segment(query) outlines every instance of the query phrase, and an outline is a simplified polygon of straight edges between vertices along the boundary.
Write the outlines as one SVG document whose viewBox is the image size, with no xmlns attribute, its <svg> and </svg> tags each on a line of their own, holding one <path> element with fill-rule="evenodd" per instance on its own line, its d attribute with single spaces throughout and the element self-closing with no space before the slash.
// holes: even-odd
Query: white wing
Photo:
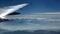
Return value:
<svg viewBox="0 0 60 34">
<path fill-rule="evenodd" d="M 22 8 L 29 4 L 20 4 L 20 5 L 16 5 L 16 6 L 10 6 L 8 8 L 3 10 L 3 11 L 0 11 L 0 18 L 4 18 L 7 15 L 17 10 Z M 9 9 L 8 9 L 9 8 Z"/>
</svg>

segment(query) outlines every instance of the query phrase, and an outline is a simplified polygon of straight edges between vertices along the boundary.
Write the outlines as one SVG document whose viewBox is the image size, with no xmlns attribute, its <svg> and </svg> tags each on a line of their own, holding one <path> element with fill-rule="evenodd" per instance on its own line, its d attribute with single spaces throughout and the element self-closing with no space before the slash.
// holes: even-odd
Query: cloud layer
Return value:
<svg viewBox="0 0 60 34">
<path fill-rule="evenodd" d="M 26 15 L 28 14 L 24 15 L 20 15 L 10 16 L 9 17 L 12 17 L 10 18 L 14 20 L 12 20 L 8 22 L 4 22 L 0 23 L 0 29 L 11 30 L 11 31 L 18 30 L 52 30 L 50 29 L 55 30 L 60 30 L 60 16 L 58 15 L 60 15 L 57 11 L 57 13 L 38 13 L 30 14 Z M 15 17 L 16 18 L 14 18 L 14 17 Z M 7 17 L 8 17 L 8 16 L 7 16 Z"/>
</svg>

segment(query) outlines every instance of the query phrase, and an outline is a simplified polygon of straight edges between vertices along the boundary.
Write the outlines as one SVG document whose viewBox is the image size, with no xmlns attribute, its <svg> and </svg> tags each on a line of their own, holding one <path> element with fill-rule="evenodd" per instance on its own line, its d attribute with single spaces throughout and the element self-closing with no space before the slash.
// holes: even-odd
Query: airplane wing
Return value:
<svg viewBox="0 0 60 34">
<path fill-rule="evenodd" d="M 16 11 L 17 10 L 22 8 L 28 5 L 27 3 L 23 4 L 22 4 L 14 6 L 10 6 L 6 9 L 5 9 L 2 11 L 0 11 L 0 18 L 5 18 L 5 16 Z M 8 10 L 8 8 L 9 8 L 9 9 Z"/>
<path fill-rule="evenodd" d="M 7 15 L 18 15 L 22 13 L 18 12 L 15 12 L 17 11 L 14 12 Z"/>
</svg>

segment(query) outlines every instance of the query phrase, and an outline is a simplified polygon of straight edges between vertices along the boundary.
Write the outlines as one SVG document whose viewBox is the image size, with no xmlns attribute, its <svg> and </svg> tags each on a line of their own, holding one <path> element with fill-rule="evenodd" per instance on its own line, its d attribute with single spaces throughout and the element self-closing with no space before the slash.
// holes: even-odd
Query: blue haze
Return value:
<svg viewBox="0 0 60 34">
<path fill-rule="evenodd" d="M 29 5 L 24 8 L 20 10 L 18 10 L 16 11 L 21 13 L 21 14 L 17 16 L 18 15 L 14 16 L 8 16 L 11 17 L 12 20 L 11 20 L 7 22 L 0 22 L 0 34 L 60 34 L 60 0 L 0 0 L 0 8 L 3 8 L 4 7 L 16 5 L 25 3 L 29 3 Z M 36 31 L 35 32 L 35 30 L 36 30 Z"/>
</svg>

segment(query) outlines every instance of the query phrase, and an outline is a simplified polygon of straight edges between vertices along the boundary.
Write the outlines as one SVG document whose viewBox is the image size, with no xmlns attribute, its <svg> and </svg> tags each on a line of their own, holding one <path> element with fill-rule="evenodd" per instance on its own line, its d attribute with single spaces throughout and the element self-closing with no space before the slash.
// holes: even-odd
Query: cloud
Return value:
<svg viewBox="0 0 60 34">
<path fill-rule="evenodd" d="M 60 14 L 60 12 L 47 12 L 43 13 L 31 13 L 34 14 L 48 14 L 46 15 L 51 14 Z"/>
<path fill-rule="evenodd" d="M 53 13 L 54 14 L 49 13 L 51 14 L 47 13 L 48 14 L 43 13 L 39 14 L 39 13 L 34 14 L 22 15 L 8 16 L 12 18 L 11 19 L 15 17 L 16 18 L 18 18 L 17 21 L 5 22 L 0 23 L 0 28 L 2 29 L 9 30 L 13 31 L 11 30 L 15 31 L 13 30 L 48 30 L 53 29 L 54 30 L 58 29 L 59 31 L 60 27 L 60 15 L 59 17 L 60 13 L 59 15 L 57 11 L 57 14 Z"/>
</svg>

